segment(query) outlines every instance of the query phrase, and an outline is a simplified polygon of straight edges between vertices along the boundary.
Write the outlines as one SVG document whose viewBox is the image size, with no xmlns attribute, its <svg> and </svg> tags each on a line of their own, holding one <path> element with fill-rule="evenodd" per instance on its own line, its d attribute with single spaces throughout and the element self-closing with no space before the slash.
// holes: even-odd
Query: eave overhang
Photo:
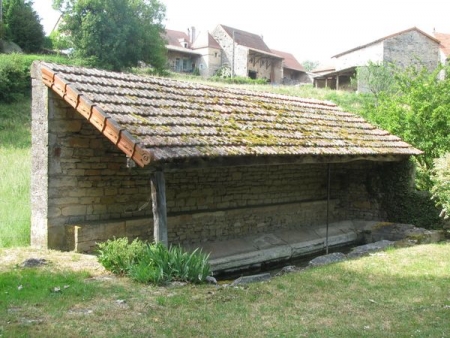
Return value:
<svg viewBox="0 0 450 338">
<path fill-rule="evenodd" d="M 138 142 L 127 131 L 122 128 L 114 121 L 99 107 L 86 98 L 75 89 L 70 86 L 70 83 L 59 77 L 58 74 L 44 66 L 41 67 L 43 83 L 60 96 L 79 113 L 83 116 L 97 129 L 115 145 L 137 164 L 142 167 L 146 166 L 152 162 L 152 153 L 147 150 L 142 148 Z"/>
</svg>

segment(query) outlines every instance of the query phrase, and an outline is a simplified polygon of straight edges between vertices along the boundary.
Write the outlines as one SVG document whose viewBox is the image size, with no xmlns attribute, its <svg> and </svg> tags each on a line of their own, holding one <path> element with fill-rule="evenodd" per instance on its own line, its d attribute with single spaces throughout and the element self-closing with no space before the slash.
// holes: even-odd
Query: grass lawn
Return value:
<svg viewBox="0 0 450 338">
<path fill-rule="evenodd" d="M 30 99 L 14 104 L 0 106 L 0 269 L 0 337 L 328 337 L 450 337 L 450 243 L 423 245 L 409 248 L 390 250 L 363 258 L 276 277 L 267 282 L 238 287 L 195 285 L 158 287 L 136 283 L 127 278 L 115 277 L 105 272 L 93 256 L 32 249 L 28 247 L 30 234 Z M 21 268 L 20 263 L 30 257 L 47 259 L 47 265 L 35 268 Z M 336 101 L 341 100 L 357 110 L 359 103 L 346 94 L 340 94 Z"/>
<path fill-rule="evenodd" d="M 0 249 L 0 336 L 9 337 L 264 337 L 448 337 L 450 333 L 450 243 L 423 245 L 401 249 L 393 249 L 363 258 L 275 277 L 268 282 L 252 284 L 242 287 L 199 285 L 157 287 L 139 284 L 128 279 L 109 275 L 96 265 L 95 257 L 70 253 L 48 252 L 25 249 Z M 36 268 L 21 268 L 17 264 L 30 257 L 45 257 L 47 265 Z"/>
<path fill-rule="evenodd" d="M 0 181 L 0 247 L 25 246 L 29 244 L 30 240 L 30 178 L 31 174 L 30 170 L 31 166 L 30 151 L 31 142 L 30 129 L 30 105 L 31 101 L 26 97 L 23 101 L 13 104 L 4 104 L 0 105 L 0 170 L 1 174 Z"/>
</svg>

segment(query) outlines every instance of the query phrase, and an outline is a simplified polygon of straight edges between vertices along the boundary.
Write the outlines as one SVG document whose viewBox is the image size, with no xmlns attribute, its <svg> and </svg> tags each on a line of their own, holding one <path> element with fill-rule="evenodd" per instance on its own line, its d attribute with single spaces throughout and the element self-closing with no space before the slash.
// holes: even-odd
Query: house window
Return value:
<svg viewBox="0 0 450 338">
<path fill-rule="evenodd" d="M 218 56 L 218 52 L 215 52 L 214 55 L 217 59 Z"/>
<path fill-rule="evenodd" d="M 189 65 L 189 60 L 187 59 L 183 59 L 183 69 L 181 70 L 186 71 L 190 70 Z"/>
<path fill-rule="evenodd" d="M 177 72 L 181 72 L 182 70 L 182 63 L 180 59 L 178 58 L 176 58 L 175 65 L 175 69 L 173 69 Z"/>
</svg>

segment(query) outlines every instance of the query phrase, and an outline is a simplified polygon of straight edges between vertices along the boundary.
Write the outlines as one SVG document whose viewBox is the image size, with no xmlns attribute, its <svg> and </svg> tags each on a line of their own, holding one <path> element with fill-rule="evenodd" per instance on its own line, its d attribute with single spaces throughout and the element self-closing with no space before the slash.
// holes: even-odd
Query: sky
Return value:
<svg viewBox="0 0 450 338">
<path fill-rule="evenodd" d="M 413 27 L 416 27 L 431 35 L 434 29 L 438 32 L 450 34 L 450 0 L 386 0 L 382 1 L 346 0 L 278 0 L 274 1 L 250 0 L 160 0 L 166 7 L 165 28 L 183 31 L 194 25 L 196 32 L 213 30 L 217 25 L 221 24 L 256 34 L 261 35 L 269 48 L 290 53 L 300 62 L 313 61 L 327 64 L 332 56 L 378 39 Z M 51 9 L 52 0 L 34 0 L 34 7 L 40 17 L 46 33 L 50 33 L 58 19 L 59 13 Z"/>
</svg>

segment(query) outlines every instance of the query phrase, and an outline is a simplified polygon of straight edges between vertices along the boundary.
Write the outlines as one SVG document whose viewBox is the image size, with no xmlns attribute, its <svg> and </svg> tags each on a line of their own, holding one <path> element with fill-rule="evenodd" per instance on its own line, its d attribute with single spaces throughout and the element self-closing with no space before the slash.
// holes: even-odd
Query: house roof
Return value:
<svg viewBox="0 0 450 338">
<path fill-rule="evenodd" d="M 218 43 L 210 33 L 206 31 L 201 31 L 197 37 L 196 38 L 191 47 L 191 48 L 196 49 L 208 47 L 219 49 L 221 49 L 220 45 Z"/>
<path fill-rule="evenodd" d="M 450 34 L 434 32 L 434 36 L 440 41 L 441 45 L 441 49 L 446 57 L 450 57 Z"/>
<path fill-rule="evenodd" d="M 174 51 L 191 55 L 201 56 L 202 54 L 202 53 L 192 49 L 181 47 L 167 45 L 166 48 L 170 51 Z"/>
<path fill-rule="evenodd" d="M 34 62 L 33 73 L 35 78 L 42 76 L 43 83 L 60 96 L 128 156 L 141 166 L 202 159 L 228 159 L 246 157 L 253 159 L 279 156 L 298 158 L 311 156 L 315 158 L 350 156 L 354 159 L 372 156 L 379 160 L 384 157 L 417 155 L 422 153 L 394 136 L 369 124 L 362 118 L 341 110 L 333 103 L 274 94 L 211 86 L 162 78 L 142 76 L 40 62 Z"/>
<path fill-rule="evenodd" d="M 322 64 L 318 65 L 315 69 L 314 68 L 311 72 L 317 75 L 317 74 L 321 75 L 326 74 L 330 72 L 334 72 L 336 69 L 335 65 L 330 63 L 331 64 Z"/>
<path fill-rule="evenodd" d="M 439 44 L 439 40 L 432 36 L 424 32 L 416 27 L 413 27 L 408 29 L 386 36 L 371 42 L 354 48 L 338 54 L 333 56 L 335 58 L 352 52 L 361 49 L 365 48 L 371 45 L 379 43 L 383 41 L 394 37 L 400 35 L 413 31 L 415 31 L 425 36 Z"/>
<path fill-rule="evenodd" d="M 276 54 L 284 58 L 284 67 L 290 69 L 305 72 L 305 70 L 303 67 L 296 59 L 292 54 L 285 52 L 272 49 L 272 53 Z"/>
<path fill-rule="evenodd" d="M 189 48 L 190 44 L 189 38 L 188 36 L 185 32 L 167 29 L 165 31 L 165 36 L 164 36 L 167 41 L 167 45 L 170 46 L 181 47 L 185 47 L 179 42 L 183 40 L 187 42 Z"/>
<path fill-rule="evenodd" d="M 234 28 L 223 25 L 220 25 L 228 35 L 232 38 L 234 33 L 234 38 L 236 43 L 242 46 L 268 53 L 272 53 L 269 47 L 265 43 L 262 37 L 256 34 L 255 34 Z"/>
</svg>

